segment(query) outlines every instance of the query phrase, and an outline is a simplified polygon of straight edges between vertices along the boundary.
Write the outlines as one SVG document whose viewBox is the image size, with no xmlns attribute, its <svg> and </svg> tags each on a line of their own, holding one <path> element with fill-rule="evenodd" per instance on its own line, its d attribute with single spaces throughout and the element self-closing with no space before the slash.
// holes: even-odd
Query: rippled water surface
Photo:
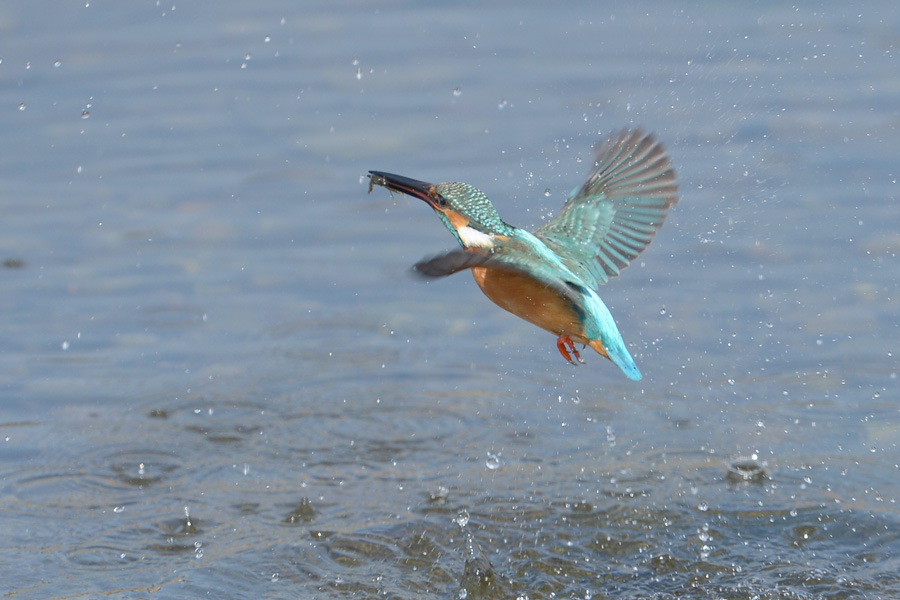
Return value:
<svg viewBox="0 0 900 600">
<path fill-rule="evenodd" d="M 899 14 L 890 2 L 675 6 L 662 2 L 606 8 L 590 1 L 563 5 L 312 2 L 121 3 L 12 1 L 0 5 L 0 123 L 5 149 L 0 166 L 0 501 L 0 598 L 891 598 L 900 597 L 898 339 L 900 332 Z M 659 134 L 678 169 L 681 199 L 647 253 L 601 291 L 645 377 L 633 383 L 599 355 L 575 369 L 560 359 L 551 336 L 493 307 L 465 274 L 427 284 L 408 276 L 411 263 L 452 246 L 453 240 L 422 202 L 367 189 L 366 171 L 375 168 L 432 181 L 463 179 L 485 190 L 508 222 L 530 228 L 551 215 L 589 170 L 591 144 L 611 130 L 640 125 Z"/>
</svg>

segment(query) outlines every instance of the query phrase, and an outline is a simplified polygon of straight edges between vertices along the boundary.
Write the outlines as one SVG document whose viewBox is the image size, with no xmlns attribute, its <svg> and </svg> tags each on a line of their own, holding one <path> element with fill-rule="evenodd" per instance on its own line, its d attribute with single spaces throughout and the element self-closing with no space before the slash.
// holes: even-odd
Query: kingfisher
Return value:
<svg viewBox="0 0 900 600">
<path fill-rule="evenodd" d="M 619 367 L 631 380 L 643 378 L 624 342 L 611 313 L 598 294 L 599 287 L 618 274 L 647 247 L 677 200 L 676 176 L 663 146 L 654 136 L 638 129 L 617 132 L 595 147 L 594 165 L 585 184 L 574 190 L 556 216 L 531 232 L 504 222 L 484 192 L 467 183 L 449 182 L 433 184 L 381 171 L 369 171 L 369 193 L 376 185 L 423 200 L 431 207 L 461 247 L 415 263 L 414 270 L 428 278 L 442 277 L 470 269 L 478 286 L 488 298 L 503 309 L 557 336 L 557 349 L 570 364 L 584 363 L 575 345 L 589 346 Z"/>
</svg>

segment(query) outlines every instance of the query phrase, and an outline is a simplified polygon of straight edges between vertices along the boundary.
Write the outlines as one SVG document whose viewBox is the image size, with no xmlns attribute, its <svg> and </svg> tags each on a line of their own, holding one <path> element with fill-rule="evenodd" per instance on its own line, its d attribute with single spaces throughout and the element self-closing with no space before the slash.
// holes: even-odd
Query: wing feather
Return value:
<svg viewBox="0 0 900 600">
<path fill-rule="evenodd" d="M 563 263 L 595 288 L 615 276 L 646 248 L 665 219 L 668 209 L 677 202 L 677 187 L 675 175 L 663 146 L 651 135 L 639 130 L 626 130 L 612 136 L 596 150 L 595 165 L 586 182 L 572 195 L 556 217 L 536 230 L 534 234 L 559 256 Z"/>
<path fill-rule="evenodd" d="M 472 249 L 454 249 L 433 257 L 420 261 L 413 266 L 413 270 L 423 277 L 434 278 L 449 276 L 461 270 L 481 267 L 511 271 L 526 275 L 554 290 L 572 303 L 574 307 L 580 307 L 583 303 L 581 286 L 578 282 L 568 281 L 549 270 L 532 254 L 514 242 L 506 246 L 489 249 L 484 248 Z"/>
</svg>

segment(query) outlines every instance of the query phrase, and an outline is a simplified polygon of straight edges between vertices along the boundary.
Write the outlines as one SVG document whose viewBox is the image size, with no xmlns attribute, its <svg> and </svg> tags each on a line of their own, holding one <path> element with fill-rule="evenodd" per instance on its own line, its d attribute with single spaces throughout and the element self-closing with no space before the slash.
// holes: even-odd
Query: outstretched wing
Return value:
<svg viewBox="0 0 900 600">
<path fill-rule="evenodd" d="M 639 130 L 626 130 L 612 136 L 597 148 L 594 168 L 585 184 L 572 195 L 557 216 L 534 231 L 535 235 L 557 254 L 565 265 L 595 288 L 615 276 L 643 251 L 664 221 L 669 208 L 677 202 L 675 172 L 671 167 L 664 148 L 652 135 Z"/>
<path fill-rule="evenodd" d="M 493 254 L 492 250 L 484 248 L 462 249 L 458 248 L 423 260 L 413 265 L 413 270 L 424 278 L 436 278 L 448 276 L 463 270 L 481 266 L 490 261 Z"/>
<path fill-rule="evenodd" d="M 492 249 L 483 248 L 473 249 L 455 249 L 421 261 L 412 266 L 414 271 L 425 278 L 436 278 L 448 276 L 460 271 L 477 267 L 506 270 L 523 274 L 551 289 L 570 301 L 575 306 L 581 306 L 581 295 L 585 292 L 578 282 L 570 281 L 561 278 L 538 259 L 518 244 L 514 243 Z"/>
</svg>

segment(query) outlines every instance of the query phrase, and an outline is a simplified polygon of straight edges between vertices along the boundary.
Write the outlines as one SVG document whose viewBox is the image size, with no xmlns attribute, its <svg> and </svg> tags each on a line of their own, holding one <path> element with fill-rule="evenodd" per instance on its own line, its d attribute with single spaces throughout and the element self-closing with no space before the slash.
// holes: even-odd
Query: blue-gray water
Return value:
<svg viewBox="0 0 900 600">
<path fill-rule="evenodd" d="M 560 5 L 325 2 L 9 2 L 0 5 L 0 261 L 0 598 L 191 597 L 242 598 L 900 598 L 900 418 L 897 381 L 900 350 L 900 142 L 900 14 L 891 2 L 697 4 L 631 3 L 610 9 L 591 1 Z M 573 369 L 556 352 L 553 337 L 495 308 L 465 274 L 427 284 L 408 276 L 411 263 L 452 246 L 452 238 L 423 203 L 367 189 L 366 170 L 379 169 L 428 180 L 463 179 L 484 189 L 510 223 L 531 227 L 556 210 L 589 170 L 591 144 L 611 130 L 641 124 L 665 141 L 680 178 L 680 201 L 646 254 L 601 291 L 646 378 L 635 384 L 597 354 Z"/>
</svg>

